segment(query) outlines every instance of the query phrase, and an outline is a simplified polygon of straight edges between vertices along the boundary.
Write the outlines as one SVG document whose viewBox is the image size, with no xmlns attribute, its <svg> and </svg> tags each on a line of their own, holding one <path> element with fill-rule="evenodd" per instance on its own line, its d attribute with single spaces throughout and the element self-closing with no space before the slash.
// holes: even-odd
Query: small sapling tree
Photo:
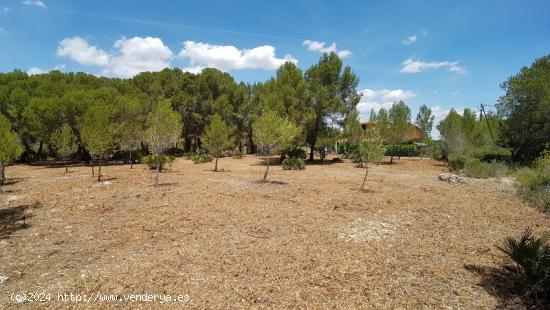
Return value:
<svg viewBox="0 0 550 310">
<path fill-rule="evenodd" d="M 270 157 L 273 153 L 277 152 L 284 148 L 289 147 L 299 133 L 299 129 L 286 118 L 280 116 L 276 113 L 271 111 L 265 113 L 257 120 L 253 123 L 253 138 L 260 151 L 267 156 L 267 163 L 265 172 L 263 177 L 263 181 L 266 181 L 269 169 Z"/>
<path fill-rule="evenodd" d="M 386 150 L 383 144 L 383 142 L 378 129 L 376 126 L 372 126 L 367 129 L 364 138 L 359 144 L 358 151 L 362 167 L 365 169 L 365 174 L 362 185 L 361 189 L 364 190 L 365 185 L 369 170 L 369 164 L 378 163 L 381 161 Z"/>
<path fill-rule="evenodd" d="M 106 104 L 100 103 L 92 105 L 84 115 L 81 126 L 81 137 L 84 144 L 90 153 L 91 154 L 98 156 L 98 182 L 101 182 L 101 160 L 109 153 L 112 148 L 113 144 L 114 127 L 111 122 L 111 109 Z"/>
<path fill-rule="evenodd" d="M 208 151 L 212 156 L 216 158 L 215 163 L 215 167 L 214 171 L 218 171 L 218 160 L 223 154 L 223 152 L 235 145 L 234 132 L 233 128 L 226 124 L 219 115 L 214 115 L 210 123 L 201 139 L 203 141 L 203 145 Z"/>
<path fill-rule="evenodd" d="M 62 127 L 53 132 L 50 141 L 58 156 L 62 158 L 64 163 L 65 169 L 65 173 L 68 173 L 67 160 L 70 155 L 77 151 L 78 147 L 76 143 L 76 138 L 70 126 L 66 122 Z"/>
<path fill-rule="evenodd" d="M 129 153 L 130 168 L 133 169 L 133 161 L 132 152 L 140 148 L 142 140 L 142 127 L 139 123 L 130 121 L 125 121 L 118 127 L 118 135 L 120 140 L 119 142 L 119 146 L 122 151 L 128 151 Z"/>
<path fill-rule="evenodd" d="M 12 130 L 11 124 L 8 119 L 4 116 L 0 114 L 0 185 L 4 184 L 6 180 L 5 171 L 5 166 L 10 163 L 17 159 L 19 155 L 24 151 L 19 142 L 17 135 Z"/>
<path fill-rule="evenodd" d="M 150 152 L 154 155 L 157 162 L 156 167 L 155 186 L 158 186 L 159 175 L 161 164 L 165 155 L 163 154 L 170 146 L 175 145 L 181 136 L 182 126 L 181 116 L 172 109 L 170 101 L 164 99 L 159 101 L 148 115 L 146 124 L 147 128 L 144 134 L 144 140 L 148 146 Z"/>
</svg>

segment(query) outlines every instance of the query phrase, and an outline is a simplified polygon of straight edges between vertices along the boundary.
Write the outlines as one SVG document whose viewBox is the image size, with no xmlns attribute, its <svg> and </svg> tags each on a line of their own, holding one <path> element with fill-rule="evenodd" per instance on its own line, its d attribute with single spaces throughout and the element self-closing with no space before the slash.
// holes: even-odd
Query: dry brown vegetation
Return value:
<svg viewBox="0 0 550 310">
<path fill-rule="evenodd" d="M 65 175 L 63 165 L 19 165 L 8 167 L 8 176 L 17 176 L 0 197 L 0 273 L 10 278 L 0 286 L 0 307 L 75 307 L 71 304 L 29 302 L 16 306 L 8 299 L 12 292 L 76 292 L 189 294 L 190 300 L 185 306 L 192 308 L 400 308 L 489 308 L 504 304 L 516 304 L 507 286 L 496 275 L 504 256 L 493 246 L 507 236 L 517 236 L 528 224 L 538 231 L 550 228 L 548 217 L 525 205 L 515 196 L 511 185 L 503 181 L 466 179 L 462 184 L 451 184 L 439 181 L 437 175 L 448 170 L 444 164 L 432 160 L 402 159 L 391 165 L 384 164 L 372 168 L 367 181 L 368 191 L 359 191 L 364 171 L 347 162 L 308 165 L 304 171 L 285 171 L 276 166 L 271 170 L 268 183 L 257 183 L 264 169 L 258 157 L 248 156 L 243 159 L 221 158 L 222 172 L 213 172 L 212 163 L 196 165 L 179 157 L 161 176 L 161 187 L 152 187 L 154 173 L 142 166 L 112 165 L 105 167 L 105 182 L 96 183 L 88 166 L 72 166 Z M 85 307 L 118 308 L 121 304 L 80 304 Z M 151 304 L 122 304 L 129 308 L 148 308 Z"/>
</svg>

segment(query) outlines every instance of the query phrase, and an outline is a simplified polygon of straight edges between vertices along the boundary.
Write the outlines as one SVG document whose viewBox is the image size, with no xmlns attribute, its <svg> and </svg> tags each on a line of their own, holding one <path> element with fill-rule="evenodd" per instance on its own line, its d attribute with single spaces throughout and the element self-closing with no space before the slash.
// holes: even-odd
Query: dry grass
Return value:
<svg viewBox="0 0 550 310">
<path fill-rule="evenodd" d="M 219 164 L 224 172 L 213 172 L 211 163 L 195 165 L 190 160 L 178 159 L 161 177 L 162 187 L 151 187 L 154 174 L 142 166 L 111 165 L 105 168 L 107 182 L 95 183 L 89 167 L 71 167 L 69 175 L 60 167 L 18 165 L 7 169 L 8 175 L 20 178 L 3 189 L 7 192 L 0 196 L 1 235 L 0 244 L 0 273 L 11 278 L 0 286 L 0 307 L 10 306 L 9 295 L 13 292 L 75 292 L 188 294 L 190 308 L 396 308 L 490 308 L 506 302 L 503 292 L 492 287 L 484 274 L 472 272 L 473 266 L 490 269 L 500 265 L 503 257 L 493 245 L 507 236 L 516 235 L 528 224 L 539 230 L 550 229 L 550 218 L 522 204 L 507 184 L 494 180 L 467 180 L 461 185 L 437 181 L 437 174 L 448 170 L 442 163 L 430 160 L 400 159 L 393 165 L 383 165 L 372 168 L 367 183 L 368 191 L 359 191 L 364 172 L 349 162 L 308 165 L 304 171 L 283 171 L 278 165 L 271 168 L 269 179 L 276 182 L 258 183 L 264 168 L 256 156 L 248 156 L 243 159 L 223 158 Z M 21 304 L 26 308 L 75 306 L 52 302 Z M 118 308 L 120 304 L 80 304 L 85 307 Z M 151 304 L 121 304 L 128 308 L 150 308 Z M 17 217 L 7 218 L 13 212 Z"/>
</svg>

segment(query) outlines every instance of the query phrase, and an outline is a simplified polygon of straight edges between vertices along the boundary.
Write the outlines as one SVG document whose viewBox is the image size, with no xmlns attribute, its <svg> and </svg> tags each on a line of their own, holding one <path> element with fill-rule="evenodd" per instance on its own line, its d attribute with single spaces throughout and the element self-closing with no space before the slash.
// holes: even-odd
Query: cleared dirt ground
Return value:
<svg viewBox="0 0 550 310">
<path fill-rule="evenodd" d="M 391 165 L 385 164 L 371 168 L 366 192 L 359 190 L 364 172 L 349 162 L 312 164 L 303 171 L 285 171 L 274 165 L 269 174 L 270 183 L 258 183 L 264 169 L 260 157 L 248 156 L 242 159 L 223 158 L 219 164 L 223 172 L 212 172 L 213 163 L 194 165 L 191 161 L 179 158 L 161 177 L 162 186 L 152 187 L 154 174 L 139 164 L 132 171 L 128 165 L 114 164 L 104 168 L 106 182 L 96 183 L 87 166 L 73 166 L 66 175 L 62 166 L 20 165 L 7 167 L 8 177 L 14 177 L 0 198 L 0 274 L 10 278 L 0 286 L 0 308 L 70 308 L 78 305 L 56 301 L 15 303 L 9 299 L 13 292 L 49 292 L 55 300 L 58 292 L 86 294 L 188 294 L 189 302 L 163 305 L 172 308 L 368 308 L 493 308 L 503 303 L 503 282 L 491 274 L 504 260 L 494 245 L 507 236 L 516 236 L 528 225 L 539 231 L 550 229 L 549 218 L 523 204 L 514 194 L 509 181 L 467 179 L 461 184 L 450 184 L 438 180 L 437 175 L 448 170 L 443 163 L 430 160 L 402 159 Z M 159 308 L 160 303 L 80 303 L 77 307 L 98 308 Z"/>
</svg>

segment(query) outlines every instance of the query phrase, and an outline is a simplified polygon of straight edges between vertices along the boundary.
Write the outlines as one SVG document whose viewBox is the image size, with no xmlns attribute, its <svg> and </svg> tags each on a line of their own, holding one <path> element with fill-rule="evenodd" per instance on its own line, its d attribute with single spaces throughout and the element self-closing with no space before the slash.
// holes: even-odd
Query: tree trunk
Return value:
<svg viewBox="0 0 550 310">
<path fill-rule="evenodd" d="M 98 182 L 101 182 L 101 156 L 99 157 L 98 174 Z"/>
<path fill-rule="evenodd" d="M 67 160 L 65 158 L 64 163 L 65 169 L 65 173 L 69 173 L 68 172 Z"/>
<path fill-rule="evenodd" d="M 315 150 L 314 146 L 311 146 L 310 144 L 310 149 L 309 160 L 312 161 L 314 160 L 314 150 Z"/>
<path fill-rule="evenodd" d="M 93 158 L 91 156 L 90 161 L 90 163 L 92 171 L 92 175 L 94 178 L 95 174 L 93 162 Z"/>
<path fill-rule="evenodd" d="M 158 186 L 159 177 L 160 167 L 160 159 L 158 163 L 157 161 L 157 165 L 156 172 L 155 181 L 154 185 L 157 186 Z"/>
<path fill-rule="evenodd" d="M 0 185 L 3 185 L 4 184 L 6 180 L 5 173 L 5 168 L 4 164 L 0 163 Z"/>
<path fill-rule="evenodd" d="M 402 144 L 400 142 L 399 146 L 399 150 L 398 159 L 401 159 L 402 148 Z"/>
<path fill-rule="evenodd" d="M 420 147 L 420 155 L 422 161 L 423 158 L 423 153 L 424 143 L 425 145 L 424 140 L 421 141 L 422 145 Z"/>
<path fill-rule="evenodd" d="M 189 136 L 189 135 L 184 134 L 184 152 L 186 153 L 190 152 L 191 148 L 191 140 Z"/>
<path fill-rule="evenodd" d="M 391 147 L 391 152 L 390 163 L 393 163 L 394 151 L 394 145 L 392 142 Z"/>
<path fill-rule="evenodd" d="M 265 182 L 267 178 L 268 173 L 270 164 L 270 154 L 268 154 L 267 159 L 267 164 L 265 172 L 263 177 L 263 181 Z"/>
<path fill-rule="evenodd" d="M 40 157 L 42 153 L 43 147 L 43 142 L 41 139 L 39 146 L 38 153 L 38 157 Z"/>
<path fill-rule="evenodd" d="M 362 188 L 361 189 L 363 190 L 365 185 L 368 174 L 368 164 L 369 163 L 365 164 L 365 171 L 366 171 L 362 185 Z"/>
<path fill-rule="evenodd" d="M 130 165 L 131 167 L 129 168 L 133 169 L 133 165 L 132 154 L 132 149 L 130 149 L 129 153 Z"/>
<path fill-rule="evenodd" d="M 216 157 L 215 166 L 215 170 L 213 170 L 217 172 L 218 170 L 217 171 L 218 163 L 218 157 Z"/>
</svg>

